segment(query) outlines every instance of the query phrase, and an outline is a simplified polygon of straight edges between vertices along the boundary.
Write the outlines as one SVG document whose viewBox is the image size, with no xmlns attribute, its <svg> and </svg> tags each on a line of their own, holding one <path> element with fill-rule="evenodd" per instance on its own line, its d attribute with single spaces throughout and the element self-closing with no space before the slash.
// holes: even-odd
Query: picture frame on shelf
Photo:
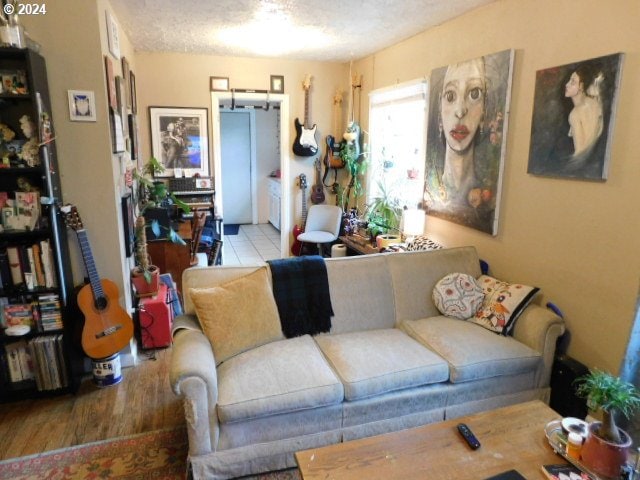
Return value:
<svg viewBox="0 0 640 480">
<path fill-rule="evenodd" d="M 93 91 L 77 90 L 68 90 L 68 99 L 70 119 L 71 121 L 84 122 L 96 122 L 96 116 L 95 95 Z"/>
<path fill-rule="evenodd" d="M 284 76 L 282 75 L 271 75 L 270 78 L 270 93 L 284 93 Z"/>
<path fill-rule="evenodd" d="M 229 91 L 229 77 L 210 76 L 210 91 Z"/>
<path fill-rule="evenodd" d="M 208 136 L 208 108 L 159 107 L 149 107 L 151 150 L 153 155 L 166 170 L 159 176 L 166 177 L 174 176 L 173 168 L 181 168 L 189 176 L 196 174 L 208 177 L 209 169 Z"/>
<path fill-rule="evenodd" d="M 108 45 L 109 51 L 118 61 L 121 57 L 120 48 L 119 32 L 118 25 L 113 15 L 108 11 L 106 11 L 106 21 L 107 27 Z"/>
</svg>

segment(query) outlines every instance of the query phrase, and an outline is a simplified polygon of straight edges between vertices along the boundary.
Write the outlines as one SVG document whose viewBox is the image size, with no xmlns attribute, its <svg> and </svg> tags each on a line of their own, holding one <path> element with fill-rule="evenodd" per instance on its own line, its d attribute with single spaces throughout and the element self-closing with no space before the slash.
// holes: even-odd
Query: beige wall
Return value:
<svg viewBox="0 0 640 480">
<path fill-rule="evenodd" d="M 84 225 L 88 232 L 99 274 L 116 282 L 122 292 L 128 290 L 128 268 L 124 268 L 119 201 L 120 197 L 118 159 L 111 155 L 111 144 L 108 121 L 103 53 L 107 53 L 107 46 L 104 10 L 109 7 L 106 1 L 65 0 L 47 5 L 47 14 L 40 16 L 25 16 L 21 18 L 30 36 L 42 46 L 40 54 L 46 59 L 57 149 L 64 201 L 77 205 Z M 67 99 L 67 89 L 91 90 L 95 91 L 97 122 L 70 122 Z M 73 261 L 74 278 L 77 284 L 86 276 L 75 237 L 70 235 L 70 248 Z M 132 51 L 126 36 L 121 35 L 121 50 L 131 57 Z M 119 62 L 112 58 L 117 75 L 120 70 Z"/>
<path fill-rule="evenodd" d="M 510 48 L 516 51 L 502 200 L 498 235 L 494 237 L 435 218 L 428 218 L 426 229 L 429 235 L 449 246 L 475 245 L 496 277 L 538 285 L 543 291 L 542 302 L 553 301 L 564 311 L 571 337 L 568 353 L 589 366 L 618 371 L 635 314 L 640 262 L 640 219 L 637 194 L 640 177 L 638 165 L 640 110 L 637 81 L 640 75 L 640 34 L 637 26 L 640 19 L 640 3 L 635 0 L 503 0 L 474 11 L 362 60 L 354 66 L 364 74 L 365 90 L 391 85 L 397 82 L 427 76 L 433 68 Z M 527 174 L 535 75 L 537 70 L 618 52 L 626 52 L 608 181 L 601 183 L 545 178 Z"/>
</svg>

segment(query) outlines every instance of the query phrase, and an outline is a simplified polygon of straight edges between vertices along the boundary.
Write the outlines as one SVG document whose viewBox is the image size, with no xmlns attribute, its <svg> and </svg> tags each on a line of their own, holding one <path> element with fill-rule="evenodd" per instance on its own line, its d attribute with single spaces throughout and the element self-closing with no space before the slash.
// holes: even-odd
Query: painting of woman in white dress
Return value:
<svg viewBox="0 0 640 480">
<path fill-rule="evenodd" d="M 495 235 L 497 231 L 498 210 L 500 194 L 501 177 L 505 146 L 507 119 L 513 63 L 513 50 L 509 50 L 457 63 L 434 70 L 431 74 L 424 206 L 429 214 Z"/>
<path fill-rule="evenodd" d="M 528 173 L 540 175 L 593 180 L 606 180 L 613 120 L 622 64 L 622 54 L 616 54 L 537 71 Z"/>
</svg>

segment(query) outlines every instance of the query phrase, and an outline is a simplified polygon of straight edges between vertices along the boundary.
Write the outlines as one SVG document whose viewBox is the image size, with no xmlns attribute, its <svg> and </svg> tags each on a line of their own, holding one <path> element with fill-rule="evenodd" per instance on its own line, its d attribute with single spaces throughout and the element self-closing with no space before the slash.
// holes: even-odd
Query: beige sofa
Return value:
<svg viewBox="0 0 640 480">
<path fill-rule="evenodd" d="M 210 287 L 266 267 L 209 267 L 188 269 L 183 276 L 185 315 L 175 320 L 171 373 L 171 383 L 175 393 L 183 397 L 189 437 L 189 463 L 195 478 L 223 479 L 295 466 L 294 451 L 407 428 L 533 399 L 548 401 L 551 367 L 557 338 L 565 331 L 563 321 L 549 310 L 533 304 L 528 306 L 517 320 L 511 337 L 500 336 L 473 323 L 442 316 L 433 304 L 431 292 L 440 278 L 455 271 L 480 276 L 479 257 L 472 246 L 424 252 L 409 252 L 329 259 L 325 260 L 334 315 L 330 333 L 279 340 L 236 355 L 217 366 L 211 344 L 200 329 L 189 294 L 191 287 Z"/>
</svg>

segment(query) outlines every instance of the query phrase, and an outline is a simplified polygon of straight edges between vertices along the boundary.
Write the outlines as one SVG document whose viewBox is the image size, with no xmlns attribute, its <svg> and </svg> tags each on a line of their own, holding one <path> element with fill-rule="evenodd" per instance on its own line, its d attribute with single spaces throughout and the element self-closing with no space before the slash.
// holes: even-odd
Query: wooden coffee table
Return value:
<svg viewBox="0 0 640 480">
<path fill-rule="evenodd" d="M 544 479 L 541 469 L 542 464 L 567 463 L 564 459 L 553 452 L 545 436 L 544 426 L 551 421 L 562 417 L 539 400 L 525 403 L 415 428 L 298 452 L 295 456 L 303 480 L 365 480 L 377 479 L 428 480 L 480 480 L 514 468 L 528 479 Z M 457 431 L 456 425 L 462 422 L 469 426 L 481 443 L 481 447 L 475 451 L 469 448 Z"/>
</svg>

